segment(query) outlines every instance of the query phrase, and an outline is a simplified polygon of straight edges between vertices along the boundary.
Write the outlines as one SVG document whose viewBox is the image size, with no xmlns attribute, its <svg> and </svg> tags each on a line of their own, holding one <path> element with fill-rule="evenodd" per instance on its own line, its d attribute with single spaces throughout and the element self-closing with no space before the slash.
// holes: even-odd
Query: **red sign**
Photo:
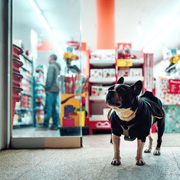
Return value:
<svg viewBox="0 0 180 180">
<path fill-rule="evenodd" d="M 53 51 L 53 43 L 49 41 L 41 41 L 41 43 L 37 48 L 38 51 Z"/>
<path fill-rule="evenodd" d="M 168 93 L 171 94 L 180 94 L 180 80 L 176 79 L 169 79 Z"/>
<path fill-rule="evenodd" d="M 130 50 L 132 48 L 132 44 L 130 43 L 117 43 L 117 48 L 118 50 L 120 46 L 122 46 L 124 50 L 126 47 L 127 46 L 129 46 Z"/>
</svg>

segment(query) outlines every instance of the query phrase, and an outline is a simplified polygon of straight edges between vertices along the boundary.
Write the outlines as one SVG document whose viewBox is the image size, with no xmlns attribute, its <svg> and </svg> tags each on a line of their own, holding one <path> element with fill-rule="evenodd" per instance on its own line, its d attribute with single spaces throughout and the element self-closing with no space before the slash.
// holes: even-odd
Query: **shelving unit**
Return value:
<svg viewBox="0 0 180 180">
<path fill-rule="evenodd" d="M 33 60 L 30 59 L 27 55 L 23 53 L 23 54 L 20 55 L 20 60 L 22 61 L 23 65 L 20 69 L 20 73 L 23 77 L 21 81 L 20 87 L 24 90 L 20 93 L 20 102 L 16 103 L 14 120 L 13 121 L 13 126 L 14 128 L 20 126 L 32 126 L 33 124 Z"/>
<path fill-rule="evenodd" d="M 108 108 L 105 101 L 106 100 L 106 96 L 107 88 L 112 85 L 116 83 L 116 64 L 115 53 L 115 49 L 113 50 L 97 50 L 91 54 L 91 58 L 89 62 L 90 66 L 90 74 L 93 75 L 91 70 L 96 70 L 97 68 L 97 71 L 102 69 L 102 75 L 100 78 L 98 75 L 94 77 L 90 76 L 89 81 L 89 89 L 90 93 L 89 100 L 89 115 L 90 113 L 89 122 L 89 134 L 93 134 L 93 130 L 108 129 L 112 128 L 111 127 L 106 115 L 104 115 L 104 108 Z M 98 87 L 101 91 L 100 94 L 94 94 L 93 89 L 93 88 Z M 113 77 L 110 71 L 108 73 L 108 69 L 109 69 L 113 70 L 114 68 L 114 74 Z M 107 76 L 104 75 L 107 73 Z M 105 90 L 102 89 L 106 88 L 105 89 Z"/>
<path fill-rule="evenodd" d="M 45 77 L 44 72 L 45 70 L 43 65 L 38 65 L 35 70 L 36 71 L 35 74 L 35 89 L 34 87 L 35 93 L 35 106 L 34 110 L 36 111 L 34 111 L 35 117 L 35 126 L 37 126 L 37 124 L 43 123 L 44 117 L 45 98 Z"/>
<path fill-rule="evenodd" d="M 137 81 L 140 80 L 144 82 L 145 78 L 144 77 L 144 59 L 142 51 L 131 51 L 131 54 L 135 55 L 137 59 L 133 59 L 129 60 L 131 65 L 129 66 L 122 66 L 118 67 L 118 61 L 127 61 L 124 59 L 118 59 L 117 56 L 117 49 L 115 50 L 98 50 L 93 53 L 92 53 L 95 58 L 91 58 L 89 61 L 90 65 L 90 72 L 92 68 L 93 69 L 97 69 L 97 73 L 99 68 L 100 69 L 115 68 L 115 76 L 113 77 L 93 77 L 90 76 L 89 81 L 89 90 L 90 94 L 89 99 L 89 110 L 90 114 L 89 121 L 89 131 L 91 135 L 93 133 L 93 129 L 110 129 L 111 127 L 106 115 L 104 115 L 104 108 L 108 108 L 105 101 L 106 101 L 106 95 L 104 94 L 93 92 L 92 91 L 100 86 L 104 87 L 106 86 L 108 87 L 116 83 L 119 77 L 120 77 L 118 72 L 126 68 L 127 68 L 129 72 L 129 69 L 131 69 L 131 74 L 130 72 L 126 74 L 125 73 L 124 79 L 126 84 L 133 84 Z M 109 53 L 115 52 L 115 56 L 114 59 L 105 59 L 103 54 Z M 97 58 L 102 55 L 103 57 L 99 59 Z M 137 71 L 141 71 L 138 75 Z M 106 91 L 107 93 L 107 88 Z"/>
</svg>

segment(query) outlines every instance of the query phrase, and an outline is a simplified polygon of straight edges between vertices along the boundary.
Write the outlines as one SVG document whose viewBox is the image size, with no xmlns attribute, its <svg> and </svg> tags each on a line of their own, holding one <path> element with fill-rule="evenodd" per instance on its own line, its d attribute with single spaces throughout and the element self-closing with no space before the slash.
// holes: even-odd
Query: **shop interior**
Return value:
<svg viewBox="0 0 180 180">
<path fill-rule="evenodd" d="M 115 1 L 114 8 L 114 14 L 115 20 L 103 25 L 104 20 L 99 14 L 96 1 L 64 0 L 55 0 L 51 1 L 45 0 L 13 0 L 13 91 L 12 124 L 13 128 L 12 133 L 13 137 L 50 137 L 90 135 L 100 133 L 110 133 L 111 125 L 107 118 L 109 108 L 105 101 L 108 88 L 117 82 L 118 78 L 124 76 L 126 84 L 133 84 L 138 80 L 143 81 L 143 91 L 150 90 L 161 99 L 166 115 L 166 120 L 165 133 L 180 133 L 180 112 L 179 108 L 180 102 L 180 45 L 179 41 L 180 37 L 180 26 L 178 25 L 180 21 L 179 8 L 180 2 L 177 1 L 173 3 L 167 0 L 153 1 L 140 2 L 137 7 L 137 2 L 133 1 Z M 49 64 L 48 60 L 51 54 L 57 55 L 57 63 L 61 65 L 61 70 L 56 80 L 60 88 L 56 106 L 58 114 L 58 128 L 54 130 L 38 128 L 44 123 L 47 91 L 45 89 Z M 133 11 L 133 16 L 127 9 L 128 4 L 131 4 L 130 10 Z M 53 123 L 53 119 L 49 118 L 49 126 Z M 156 132 L 155 126 L 152 126 L 152 132 Z M 109 31 L 108 36 L 104 36 L 106 32 L 103 31 Z"/>
</svg>

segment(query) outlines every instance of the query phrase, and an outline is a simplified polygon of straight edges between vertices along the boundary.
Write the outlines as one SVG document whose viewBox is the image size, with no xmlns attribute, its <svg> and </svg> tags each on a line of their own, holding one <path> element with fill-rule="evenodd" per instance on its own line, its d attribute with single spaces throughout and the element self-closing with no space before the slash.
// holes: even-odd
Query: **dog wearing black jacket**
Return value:
<svg viewBox="0 0 180 180">
<path fill-rule="evenodd" d="M 164 132 L 165 122 L 165 116 L 164 112 L 162 108 L 162 104 L 160 100 L 152 94 L 152 92 L 147 91 L 139 97 L 140 92 L 141 93 L 143 85 L 141 81 L 137 81 L 134 85 L 129 86 L 129 85 L 124 84 L 124 79 L 122 76 L 118 81 L 116 85 L 112 86 L 108 89 L 108 93 L 106 97 L 106 104 L 110 107 L 112 111 L 109 115 L 109 119 L 111 123 L 112 133 L 112 140 L 114 147 L 114 157 L 111 163 L 113 165 L 121 165 L 120 156 L 120 136 L 123 135 L 125 140 L 132 141 L 137 138 L 137 146 L 136 165 L 142 166 L 146 164 L 143 159 L 143 155 L 142 155 L 145 142 L 148 135 L 149 137 L 149 145 L 148 149 L 143 152 L 150 153 L 152 149 L 152 142 L 153 140 L 150 134 L 150 129 L 155 122 L 157 124 L 158 134 L 157 145 L 153 155 L 160 155 L 160 149 L 162 141 L 162 136 Z"/>
</svg>

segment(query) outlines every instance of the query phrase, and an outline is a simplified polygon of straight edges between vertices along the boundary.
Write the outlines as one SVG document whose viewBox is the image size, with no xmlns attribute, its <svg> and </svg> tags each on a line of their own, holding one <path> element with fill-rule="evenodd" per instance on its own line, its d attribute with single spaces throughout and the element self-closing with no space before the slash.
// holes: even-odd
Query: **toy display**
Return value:
<svg viewBox="0 0 180 180">
<path fill-rule="evenodd" d="M 169 65 L 165 70 L 165 72 L 169 75 L 173 74 L 171 73 L 176 73 L 177 71 L 176 67 L 180 58 L 180 55 L 177 49 L 170 49 L 172 50 L 168 50 L 167 53 L 167 57 L 169 60 L 170 64 Z"/>
<path fill-rule="evenodd" d="M 68 75 L 70 72 L 74 73 L 78 73 L 79 74 L 81 72 L 79 68 L 75 65 L 71 65 L 71 62 L 74 60 L 79 60 L 79 57 L 76 55 L 72 53 L 73 49 L 73 48 L 68 47 L 67 50 L 68 51 L 64 53 L 64 55 L 63 59 L 66 61 L 67 71 Z"/>
</svg>

